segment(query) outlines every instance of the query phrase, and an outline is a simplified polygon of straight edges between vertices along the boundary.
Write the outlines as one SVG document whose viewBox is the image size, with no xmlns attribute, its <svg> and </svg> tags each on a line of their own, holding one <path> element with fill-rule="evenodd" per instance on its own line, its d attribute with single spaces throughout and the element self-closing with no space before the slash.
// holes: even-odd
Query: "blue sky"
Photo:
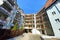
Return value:
<svg viewBox="0 0 60 40">
<path fill-rule="evenodd" d="M 24 13 L 27 14 L 33 14 L 37 12 L 42 9 L 47 0 L 17 0 L 18 5 L 22 10 L 23 8 Z"/>
</svg>

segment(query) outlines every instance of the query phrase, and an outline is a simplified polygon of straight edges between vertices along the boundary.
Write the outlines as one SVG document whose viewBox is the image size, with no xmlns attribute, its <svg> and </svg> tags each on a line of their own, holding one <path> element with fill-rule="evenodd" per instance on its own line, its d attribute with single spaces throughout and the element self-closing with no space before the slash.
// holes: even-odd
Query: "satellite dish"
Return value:
<svg viewBox="0 0 60 40">
<path fill-rule="evenodd" d="M 4 3 L 3 0 L 0 0 L 0 5 L 2 5 Z"/>
</svg>

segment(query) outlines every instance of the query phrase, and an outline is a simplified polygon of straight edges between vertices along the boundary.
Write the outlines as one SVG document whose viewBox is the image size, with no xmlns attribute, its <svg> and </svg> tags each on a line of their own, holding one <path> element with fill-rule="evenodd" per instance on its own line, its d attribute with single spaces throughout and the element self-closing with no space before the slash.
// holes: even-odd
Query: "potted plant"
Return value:
<svg viewBox="0 0 60 40">
<path fill-rule="evenodd" d="M 24 32 L 24 26 L 22 24 L 21 27 L 19 29 L 20 33 L 18 34 L 23 34 Z"/>
<path fill-rule="evenodd" d="M 12 37 L 14 37 L 18 35 L 18 24 L 17 22 L 11 30 L 10 35 Z"/>
<path fill-rule="evenodd" d="M 12 29 L 10 33 L 10 37 L 13 37 L 18 36 L 23 34 L 24 30 L 24 26 L 22 25 L 19 29 L 18 27 L 18 23 L 16 23 Z"/>
<path fill-rule="evenodd" d="M 19 27 L 20 30 L 24 30 L 24 26 L 22 24 L 20 28 Z"/>
</svg>

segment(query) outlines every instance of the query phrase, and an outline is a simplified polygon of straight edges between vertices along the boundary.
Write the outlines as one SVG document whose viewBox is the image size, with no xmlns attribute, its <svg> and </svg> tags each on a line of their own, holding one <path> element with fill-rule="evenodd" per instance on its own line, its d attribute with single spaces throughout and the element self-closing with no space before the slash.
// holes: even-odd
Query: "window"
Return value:
<svg viewBox="0 0 60 40">
<path fill-rule="evenodd" d="M 53 15 L 57 13 L 55 12 L 54 10 L 52 13 Z"/>
<path fill-rule="evenodd" d="M 60 13 L 60 12 L 59 8 L 55 5 L 56 8 L 59 13 Z"/>
<path fill-rule="evenodd" d="M 59 30 L 60 32 L 60 29 Z"/>
<path fill-rule="evenodd" d="M 60 19 L 56 18 L 58 19 L 55 19 L 56 22 L 60 22 Z"/>
</svg>

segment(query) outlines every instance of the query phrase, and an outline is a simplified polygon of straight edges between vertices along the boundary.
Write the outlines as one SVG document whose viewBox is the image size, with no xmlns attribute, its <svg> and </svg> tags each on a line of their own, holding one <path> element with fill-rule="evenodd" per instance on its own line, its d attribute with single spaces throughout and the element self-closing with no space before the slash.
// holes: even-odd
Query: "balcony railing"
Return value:
<svg viewBox="0 0 60 40">
<path fill-rule="evenodd" d="M 35 23 L 38 25 L 43 24 L 41 23 Z"/>
<path fill-rule="evenodd" d="M 26 20 L 34 20 L 31 18 L 23 18 Z"/>
<path fill-rule="evenodd" d="M 40 17 L 40 15 L 39 15 L 35 17 Z"/>
<path fill-rule="evenodd" d="M 35 20 L 31 20 L 27 19 L 29 20 L 24 20 L 27 21 L 33 21 Z"/>
<path fill-rule="evenodd" d="M 11 9 L 13 9 L 13 7 L 7 0 L 6 2 Z"/>
<path fill-rule="evenodd" d="M 36 19 L 36 21 L 39 21 L 43 19 L 41 19 Z"/>
<path fill-rule="evenodd" d="M 24 27 L 24 29 L 34 29 L 31 27 Z"/>
<path fill-rule="evenodd" d="M 7 15 L 11 15 L 10 14 L 7 10 L 2 7 L 0 7 L 0 11 L 5 14 Z"/>
<path fill-rule="evenodd" d="M 8 0 L 9 3 L 13 6 L 14 6 L 14 1 L 16 0 Z"/>
<path fill-rule="evenodd" d="M 1 5 L 1 6 L 8 11 L 9 11 L 10 13 L 13 8 L 10 3 L 6 1 L 6 3 L 5 1 L 3 5 Z"/>
<path fill-rule="evenodd" d="M 7 22 L 0 19 L 0 26 L 2 24 L 3 25 Z"/>
</svg>

